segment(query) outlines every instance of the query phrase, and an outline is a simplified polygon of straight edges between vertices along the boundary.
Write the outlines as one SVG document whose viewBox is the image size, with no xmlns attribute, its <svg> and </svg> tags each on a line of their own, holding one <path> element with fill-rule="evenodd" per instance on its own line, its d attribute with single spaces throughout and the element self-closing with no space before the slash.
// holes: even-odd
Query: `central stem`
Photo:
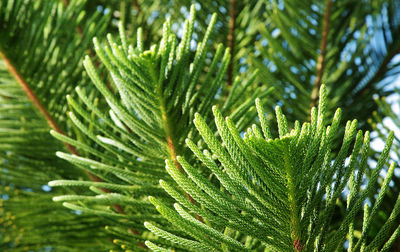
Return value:
<svg viewBox="0 0 400 252">
<path fill-rule="evenodd" d="M 160 106 L 161 116 L 165 130 L 166 136 L 166 140 L 167 142 L 170 155 L 170 159 L 174 162 L 175 167 L 182 173 L 183 173 L 182 169 L 180 165 L 177 160 L 176 142 L 175 141 L 174 133 L 172 129 L 172 124 L 167 113 L 165 101 L 161 87 L 161 83 L 157 83 L 159 82 L 154 78 L 153 81 L 158 84 L 156 90 L 157 94 L 160 99 Z M 186 191 L 185 194 L 187 198 L 192 204 L 196 204 L 196 202 Z M 201 216 L 200 216 L 196 214 L 196 219 L 197 219 L 202 222 L 204 222 Z M 154 68 L 150 67 L 152 74 L 153 77 L 157 76 L 153 73 L 155 73 Z"/>
<path fill-rule="evenodd" d="M 301 232 L 299 216 L 298 214 L 299 212 L 297 201 L 296 189 L 295 182 L 295 176 L 293 166 L 290 159 L 290 155 L 289 151 L 286 146 L 284 149 L 284 165 L 285 169 L 288 188 L 288 199 L 289 203 L 291 220 L 290 219 L 291 231 L 291 237 L 293 241 L 293 245 L 296 251 L 301 251 L 303 248 L 300 238 L 301 238 Z"/>
</svg>

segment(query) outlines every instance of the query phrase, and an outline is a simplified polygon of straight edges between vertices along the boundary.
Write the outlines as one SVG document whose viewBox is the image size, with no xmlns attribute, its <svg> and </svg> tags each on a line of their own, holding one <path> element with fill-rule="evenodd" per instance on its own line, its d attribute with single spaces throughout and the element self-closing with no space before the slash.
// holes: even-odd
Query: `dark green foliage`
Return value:
<svg viewBox="0 0 400 252">
<path fill-rule="evenodd" d="M 94 216 L 79 215 L 52 201 L 52 197 L 64 193 L 76 193 L 76 191 L 46 188 L 48 181 L 56 178 L 61 179 L 83 178 L 87 176 L 55 156 L 56 151 L 64 149 L 63 145 L 49 134 L 50 128 L 38 110 L 30 102 L 8 70 L 2 58 L 0 68 L 0 160 L 1 166 L 0 195 L 5 196 L 9 199 L 2 201 L 0 232 L 0 250 L 5 251 L 10 248 L 19 251 L 30 249 L 44 249 L 47 245 L 59 251 L 96 251 L 100 248 L 109 247 L 107 234 L 102 230 L 105 224 Z M 0 50 L 22 78 L 31 86 L 40 103 L 63 129 L 67 128 L 65 98 L 65 93 L 73 90 L 73 86 L 89 82 L 87 77 L 83 77 L 82 55 L 86 53 L 92 36 L 96 34 L 102 34 L 108 19 L 97 14 L 88 19 L 82 11 L 83 4 L 75 1 L 67 8 L 55 1 L 0 1 Z M 67 31 L 77 31 L 79 26 L 85 35 Z M 74 240 L 75 246 L 70 248 L 71 240 Z"/>
<path fill-rule="evenodd" d="M 7 252 L 7 248 L 12 248 L 18 251 L 25 249 L 41 249 L 47 246 L 51 246 L 59 251 L 96 251 L 96 244 L 108 247 L 106 234 L 100 230 L 105 225 L 95 217 L 82 214 L 78 215 L 72 211 L 67 210 L 60 204 L 53 203 L 51 198 L 62 193 L 78 193 L 67 189 L 52 189 L 46 186 L 47 182 L 52 179 L 69 179 L 81 177 L 82 173 L 71 167 L 64 161 L 57 158 L 53 153 L 60 149 L 64 146 L 49 135 L 49 129 L 46 123 L 29 102 L 18 86 L 7 72 L 0 71 L 0 110 L 2 114 L 0 121 L 0 160 L 1 168 L 0 195 L 8 197 L 0 200 L 0 250 Z M 72 239 L 75 243 L 73 248 L 69 247 Z"/>
<path fill-rule="evenodd" d="M 60 126 L 65 129 L 67 107 L 65 105 L 66 94 L 70 93 L 74 87 L 80 84 L 88 83 L 88 78 L 82 78 L 83 67 L 82 62 L 82 56 L 86 54 L 93 36 L 103 34 L 109 18 L 98 13 L 88 18 L 82 10 L 84 1 L 72 1 L 67 9 L 62 2 L 53 1 L 0 1 L 0 22 L 2 26 L 0 30 L 0 49 L 27 83 L 31 85 L 32 90 L 38 98 L 41 103 Z M 80 35 L 78 30 L 83 31 Z"/>
</svg>

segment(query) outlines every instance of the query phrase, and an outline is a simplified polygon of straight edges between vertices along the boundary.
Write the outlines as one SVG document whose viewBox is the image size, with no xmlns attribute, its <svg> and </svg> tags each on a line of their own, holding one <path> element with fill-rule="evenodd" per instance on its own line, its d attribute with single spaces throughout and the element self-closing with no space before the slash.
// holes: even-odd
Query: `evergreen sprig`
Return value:
<svg viewBox="0 0 400 252">
<path fill-rule="evenodd" d="M 349 251 L 359 251 L 361 246 L 367 251 L 377 251 L 383 247 L 388 248 L 395 239 L 397 234 L 394 220 L 398 215 L 400 200 L 397 200 L 390 217 L 385 223 L 377 236 L 369 242 L 365 238 L 371 223 L 381 205 L 383 195 L 388 191 L 388 183 L 393 176 L 394 162 L 390 167 L 377 199 L 370 207 L 366 200 L 375 188 L 379 174 L 386 164 L 394 136 L 391 132 L 377 164 L 370 177 L 370 181 L 363 190 L 360 183 L 365 175 L 369 146 L 369 132 L 356 131 L 357 120 L 347 123 L 341 148 L 337 155 L 332 154 L 332 140 L 338 130 L 341 112 L 338 108 L 330 126 L 325 127 L 326 88 L 321 86 L 318 112 L 313 108 L 311 122 L 302 124 L 296 122 L 294 128 L 289 131 L 287 121 L 280 108 L 276 108 L 279 138 L 272 138 L 269 128 L 263 123 L 261 129 L 256 125 L 248 129 L 242 136 L 229 117 L 223 118 L 221 112 L 214 106 L 213 111 L 220 141 L 201 116 L 196 114 L 194 122 L 196 127 L 209 149 L 202 152 L 191 140 L 187 139 L 187 145 L 217 179 L 213 184 L 183 157 L 176 157 L 185 173 L 180 172 L 171 161 L 167 161 L 166 168 L 179 187 L 161 179 L 160 184 L 177 202 L 172 206 L 154 197 L 149 198 L 161 214 L 184 233 L 193 238 L 189 240 L 182 238 L 178 239 L 174 233 L 154 224 L 145 223 L 146 227 L 158 235 L 190 251 L 198 251 L 197 246 L 190 247 L 188 243 L 199 243 L 216 250 L 250 251 L 265 249 L 276 251 L 318 251 L 334 251 L 342 249 L 346 240 L 351 240 Z M 335 221 L 338 225 L 332 225 L 333 211 L 342 196 L 347 197 L 347 202 L 342 219 Z M 372 210 L 365 212 L 364 222 L 360 228 L 355 218 L 363 209 L 363 204 Z M 181 190 L 186 192 L 202 206 L 195 206 L 182 196 Z M 261 123 L 265 120 L 265 115 L 257 99 L 256 103 Z M 355 228 L 362 230 L 361 237 L 355 243 Z M 156 244 L 147 242 L 156 251 L 162 251 Z M 204 223 L 194 219 L 195 214 L 203 217 Z"/>
</svg>

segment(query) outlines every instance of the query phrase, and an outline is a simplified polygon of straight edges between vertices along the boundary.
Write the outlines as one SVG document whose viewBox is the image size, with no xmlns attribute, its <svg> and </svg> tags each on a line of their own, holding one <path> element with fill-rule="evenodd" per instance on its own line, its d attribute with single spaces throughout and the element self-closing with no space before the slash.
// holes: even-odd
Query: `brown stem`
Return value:
<svg viewBox="0 0 400 252">
<path fill-rule="evenodd" d="M 231 0 L 230 3 L 230 18 L 229 23 L 228 44 L 229 49 L 230 47 L 231 56 L 227 71 L 227 76 L 228 80 L 227 81 L 227 85 L 230 86 L 232 85 L 233 75 L 233 67 L 234 57 L 235 41 L 235 37 L 236 17 L 236 0 Z"/>
<path fill-rule="evenodd" d="M 40 112 L 44 117 L 51 129 L 52 129 L 60 134 L 65 135 L 65 134 L 58 125 L 53 118 L 41 103 L 33 91 L 11 63 L 10 61 L 1 50 L 0 52 L 0 56 L 4 61 L 9 70 L 10 74 L 15 78 L 22 88 L 28 98 L 32 103 Z M 72 154 L 79 156 L 78 151 L 71 145 L 67 143 L 63 143 Z M 87 172 L 87 174 L 92 181 L 99 182 L 102 180 L 91 173 Z M 102 191 L 107 190 L 106 188 Z"/>
<path fill-rule="evenodd" d="M 296 238 L 293 243 L 293 245 L 297 252 L 299 252 L 303 250 L 303 246 L 300 241 L 301 240 L 299 240 Z"/>
<path fill-rule="evenodd" d="M 312 91 L 311 98 L 311 104 L 310 108 L 316 106 L 316 103 L 319 97 L 318 96 L 319 90 L 321 85 L 321 81 L 324 69 L 325 64 L 325 60 L 327 43 L 329 27 L 330 18 L 331 10 L 331 0 L 327 0 L 326 4 L 326 8 L 324 16 L 324 25 L 322 33 L 322 37 L 320 47 L 320 54 L 318 58 L 317 67 L 317 75 L 315 81 L 314 87 Z"/>
</svg>

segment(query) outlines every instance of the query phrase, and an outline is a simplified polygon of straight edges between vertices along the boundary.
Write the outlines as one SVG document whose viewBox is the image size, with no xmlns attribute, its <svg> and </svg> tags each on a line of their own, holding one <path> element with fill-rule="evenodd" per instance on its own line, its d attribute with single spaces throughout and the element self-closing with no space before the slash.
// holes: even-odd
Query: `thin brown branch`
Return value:
<svg viewBox="0 0 400 252">
<path fill-rule="evenodd" d="M 299 240 L 296 238 L 293 243 L 293 245 L 297 252 L 299 252 L 303 250 L 303 246 L 300 241 L 301 240 Z"/>
<path fill-rule="evenodd" d="M 164 124 L 166 136 L 166 140 L 168 145 L 168 148 L 170 153 L 170 157 L 178 171 L 182 173 L 183 173 L 183 171 L 178 161 L 177 160 L 177 153 L 174 141 L 173 132 L 171 129 L 171 123 L 167 115 L 164 102 L 162 102 L 160 107 L 162 116 L 162 119 Z M 195 200 L 191 197 L 191 195 L 186 192 L 185 193 L 185 194 L 187 198 L 192 204 L 196 204 Z M 204 222 L 201 216 L 200 216 L 196 214 L 196 219 L 197 219 L 202 222 Z M 161 91 L 159 88 L 157 91 L 160 96 L 162 95 Z"/>
<path fill-rule="evenodd" d="M 312 89 L 311 100 L 311 104 L 310 108 L 316 106 L 316 103 L 318 99 L 318 95 L 321 84 L 322 77 L 325 65 L 326 50 L 328 37 L 330 19 L 331 11 L 331 0 L 327 0 L 326 4 L 326 8 L 324 16 L 324 24 L 322 33 L 322 37 L 320 47 L 320 54 L 318 58 L 317 67 L 317 73 L 313 90 Z"/>
<path fill-rule="evenodd" d="M 228 46 L 230 49 L 231 56 L 227 71 L 227 76 L 228 80 L 227 81 L 227 85 L 230 86 L 232 85 L 233 77 L 233 71 L 235 43 L 235 38 L 236 18 L 236 0 L 231 0 L 230 3 L 230 16 L 229 25 L 228 42 Z"/>
</svg>

